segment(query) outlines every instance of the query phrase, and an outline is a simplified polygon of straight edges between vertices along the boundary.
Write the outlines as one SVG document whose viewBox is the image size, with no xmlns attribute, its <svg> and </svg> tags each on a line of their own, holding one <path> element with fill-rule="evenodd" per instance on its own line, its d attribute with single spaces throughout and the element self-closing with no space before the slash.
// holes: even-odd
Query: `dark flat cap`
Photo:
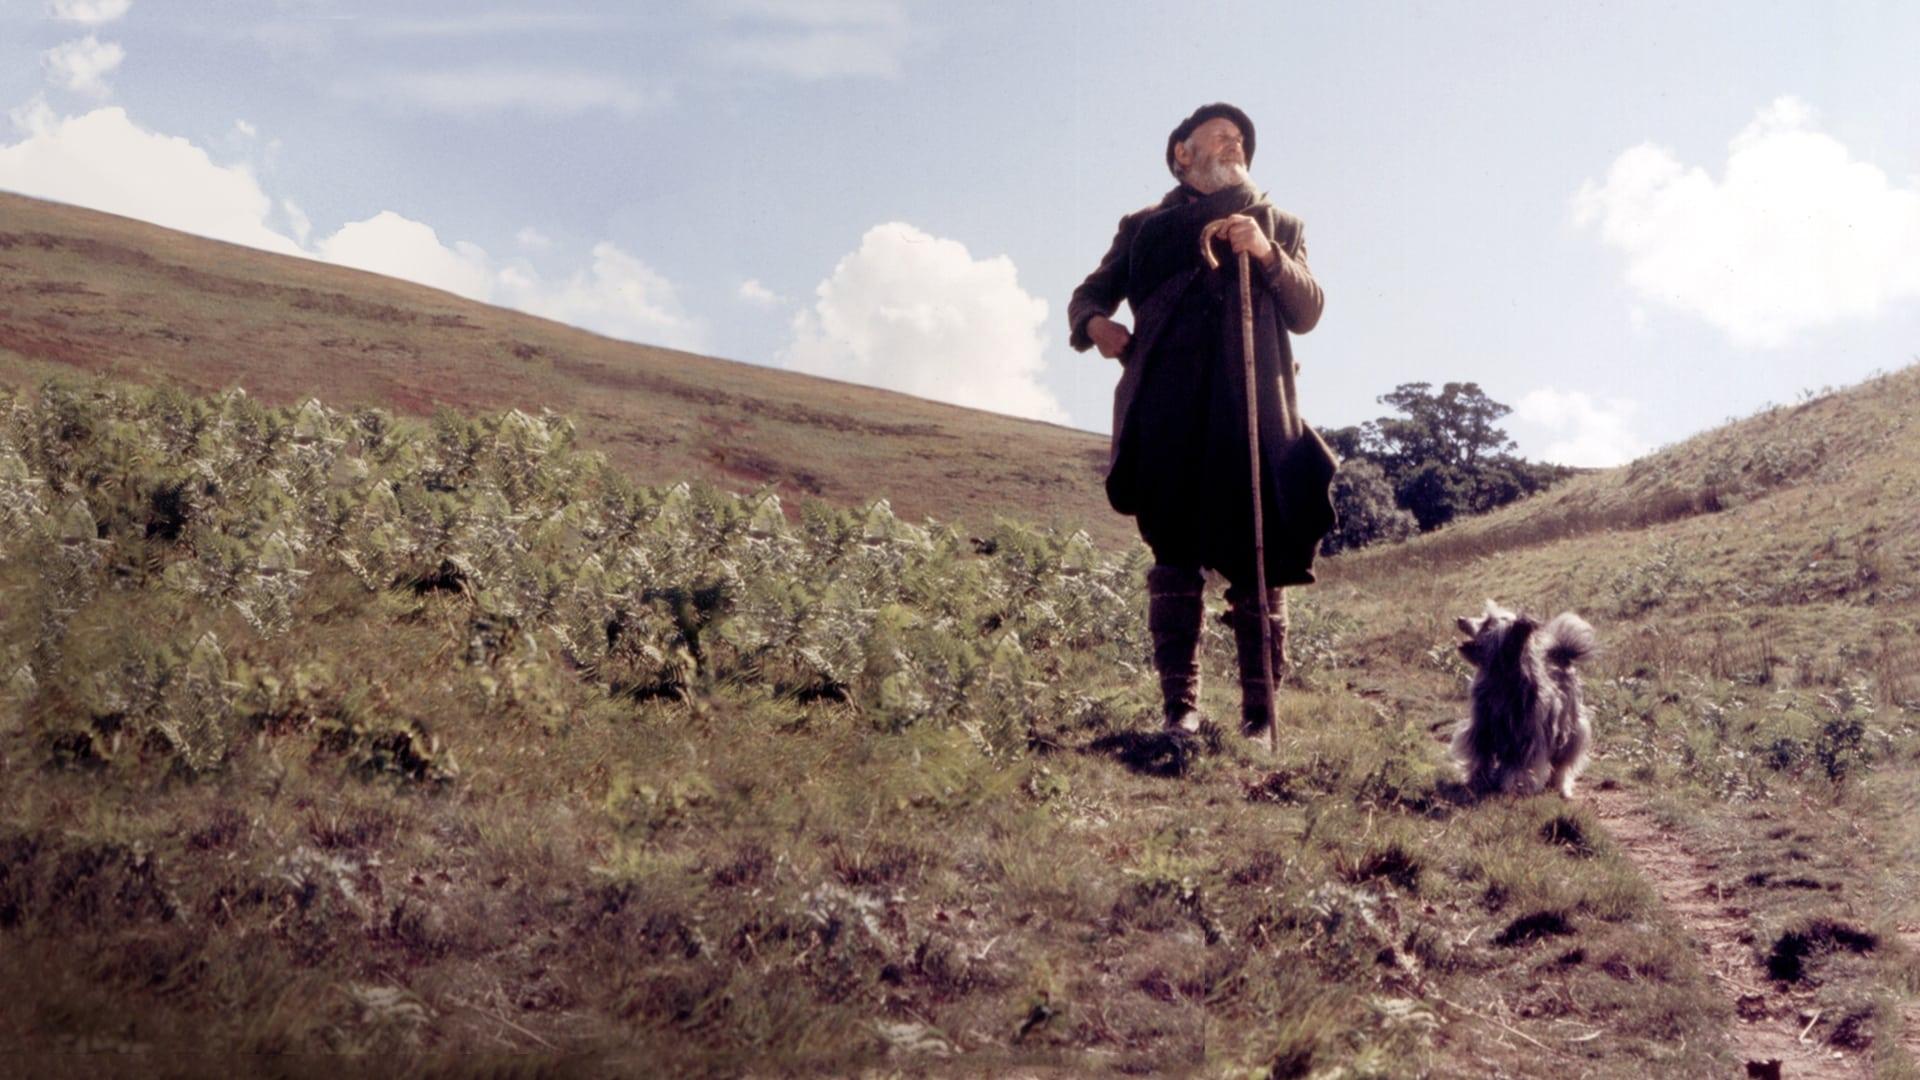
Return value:
<svg viewBox="0 0 1920 1080">
<path fill-rule="evenodd" d="M 1239 130 L 1243 138 L 1247 166 L 1251 166 L 1255 148 L 1255 131 L 1250 119 L 1242 110 L 1232 105 L 1218 102 L 1201 106 L 1178 125 L 1169 136 L 1166 148 L 1166 160 L 1169 170 L 1178 175 L 1174 146 L 1190 137 L 1199 126 L 1211 119 L 1223 117 L 1233 122 Z"/>
</svg>

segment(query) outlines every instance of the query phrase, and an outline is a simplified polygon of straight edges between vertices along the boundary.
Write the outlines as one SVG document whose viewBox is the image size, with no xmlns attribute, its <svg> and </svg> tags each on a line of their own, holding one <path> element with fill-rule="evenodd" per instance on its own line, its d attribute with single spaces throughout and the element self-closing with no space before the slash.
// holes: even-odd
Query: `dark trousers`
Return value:
<svg viewBox="0 0 1920 1080">
<path fill-rule="evenodd" d="M 1156 564 L 1149 572 L 1149 627 L 1169 721 L 1196 706 L 1198 679 L 1197 649 L 1204 582 L 1203 569 L 1212 569 L 1226 577 L 1228 610 L 1222 620 L 1234 631 L 1241 686 L 1243 727 L 1251 731 L 1266 724 L 1270 694 L 1261 669 L 1261 632 L 1255 570 L 1250 549 L 1241 565 L 1215 566 L 1205 562 L 1193 522 L 1155 521 L 1143 515 L 1138 521 L 1142 536 L 1153 552 Z M 1286 646 L 1289 621 L 1284 590 L 1271 587 L 1268 598 L 1268 639 L 1271 670 L 1276 683 L 1288 672 Z"/>
</svg>

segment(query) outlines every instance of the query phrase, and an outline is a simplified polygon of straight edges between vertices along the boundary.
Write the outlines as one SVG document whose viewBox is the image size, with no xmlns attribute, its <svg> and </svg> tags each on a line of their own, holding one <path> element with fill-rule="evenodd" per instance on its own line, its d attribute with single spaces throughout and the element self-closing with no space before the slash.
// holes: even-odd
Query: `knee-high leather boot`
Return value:
<svg viewBox="0 0 1920 1080">
<path fill-rule="evenodd" d="M 1256 736 L 1264 730 L 1269 712 L 1268 688 L 1262 677 L 1260 658 L 1261 637 L 1254 589 L 1233 587 L 1226 593 L 1230 607 L 1223 618 L 1234 630 L 1241 685 L 1243 733 Z M 1269 618 L 1271 671 L 1275 688 L 1282 685 L 1291 673 L 1286 647 L 1289 622 L 1284 589 L 1269 589 Z"/>
<path fill-rule="evenodd" d="M 1147 573 L 1149 600 L 1148 620 L 1154 666 L 1160 680 L 1166 727 L 1189 731 L 1198 730 L 1201 717 L 1197 706 L 1200 681 L 1198 650 L 1204 616 L 1203 577 L 1196 568 L 1155 564 Z"/>
</svg>

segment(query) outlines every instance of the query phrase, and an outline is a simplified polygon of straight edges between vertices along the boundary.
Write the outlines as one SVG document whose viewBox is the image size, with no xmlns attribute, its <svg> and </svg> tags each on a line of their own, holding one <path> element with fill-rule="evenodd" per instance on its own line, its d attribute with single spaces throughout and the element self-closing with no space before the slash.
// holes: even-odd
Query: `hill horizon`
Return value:
<svg viewBox="0 0 1920 1080">
<path fill-rule="evenodd" d="M 999 512 L 1034 523 L 1079 526 L 1104 545 L 1132 542 L 1133 525 L 1107 508 L 1103 492 L 1108 436 L 747 362 L 630 342 L 399 279 L 201 237 L 105 212 L 0 191 L 0 379 L 35 382 L 64 368 L 150 383 L 169 379 L 202 393 L 239 386 L 270 404 L 290 404 L 314 395 L 336 406 L 374 405 L 417 416 L 436 410 L 551 409 L 575 418 L 583 447 L 601 451 L 644 483 L 702 480 L 733 490 L 771 489 L 788 501 L 809 496 L 848 506 L 886 497 L 904 519 L 935 517 L 983 530 Z"/>
</svg>

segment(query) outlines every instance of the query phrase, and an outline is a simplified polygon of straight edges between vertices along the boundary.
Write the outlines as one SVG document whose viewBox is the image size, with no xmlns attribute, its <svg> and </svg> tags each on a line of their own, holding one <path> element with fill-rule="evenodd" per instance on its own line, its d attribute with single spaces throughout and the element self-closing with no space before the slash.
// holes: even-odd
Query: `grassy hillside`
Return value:
<svg viewBox="0 0 1920 1080">
<path fill-rule="evenodd" d="M 1186 742 L 1156 734 L 1139 587 L 1145 556 L 1003 521 L 982 538 L 903 523 L 885 508 L 811 504 L 797 517 L 704 487 L 646 487 L 574 445 L 565 419 L 512 412 L 421 423 L 384 413 L 92 384 L 20 392 L 0 406 L 0 631 L 8 724 L 0 739 L 0 1040 L 55 1069 L 73 1049 L 125 1051 L 152 1068 L 208 1068 L 208 1055 L 267 1052 L 376 1054 L 391 1068 L 476 1067 L 494 1053 L 554 1073 L 1195 1071 L 1276 1076 L 1725 1075 L 1738 1070 L 1733 999 L 1693 954 L 1691 934 L 1583 800 L 1468 801 L 1433 739 L 1464 707 L 1449 618 L 1483 596 L 1588 613 L 1611 649 L 1592 674 L 1602 756 L 1588 785 L 1636 793 L 1694 842 L 1721 851 L 1722 886 L 1751 920 L 1752 1010 L 1804 1009 L 1813 1046 L 1910 1076 L 1899 1042 L 1920 970 L 1899 934 L 1914 918 L 1912 796 L 1920 744 L 1910 692 L 1914 551 L 1891 526 L 1915 505 L 1894 439 L 1866 439 L 1821 488 L 1792 478 L 1650 528 L 1612 529 L 1596 518 L 1502 552 L 1472 538 L 1553 518 L 1545 501 L 1396 550 L 1337 562 L 1296 608 L 1305 684 L 1285 697 L 1276 756 L 1213 730 Z M 1791 416 L 1757 418 L 1776 446 L 1915 392 L 1910 372 Z M 1205 705 L 1231 717 L 1230 644 L 1210 623 Z M 1845 496 L 1863 506 L 1831 545 L 1799 507 Z M 1810 558 L 1768 578 L 1737 575 L 1761 544 Z M 1671 469 L 1746 438 L 1734 429 L 1641 468 Z M 1597 505 L 1638 480 L 1630 471 L 1582 480 Z M 1875 575 L 1797 570 L 1826 550 Z"/>
<path fill-rule="evenodd" d="M 1452 712 L 1439 701 L 1465 674 L 1434 642 L 1446 639 L 1444 617 L 1491 597 L 1543 612 L 1577 608 L 1599 628 L 1605 650 L 1587 685 L 1601 725 L 1601 771 L 1651 806 L 1708 870 L 1707 895 L 1736 922 L 1751 964 L 1736 974 L 1740 1011 L 1799 1026 L 1823 1050 L 1841 1046 L 1870 1075 L 1913 1076 L 1920 1039 L 1920 962 L 1920 801 L 1915 732 L 1920 713 L 1920 408 L 1920 368 L 1911 367 L 1852 388 L 1728 424 L 1622 468 L 1580 478 L 1503 512 L 1400 546 L 1335 561 L 1319 602 L 1355 618 L 1350 684 L 1396 711 L 1442 723 Z M 1825 969 L 1769 980 L 1809 948 Z"/>
<path fill-rule="evenodd" d="M 1576 478 L 1502 513 L 1467 521 L 1404 546 L 1359 554 L 1340 563 L 1336 575 L 1376 587 L 1442 589 L 1450 596 L 1497 595 L 1519 602 L 1576 605 L 1612 622 L 1612 664 L 1664 674 L 1682 670 L 1789 686 L 1834 685 L 1850 676 L 1866 675 L 1892 703 L 1920 701 L 1920 644 L 1914 625 L 1920 569 L 1920 421 L 1920 368 L 1909 368 L 1847 390 L 1767 412 L 1700 435 L 1622 468 Z"/>
<path fill-rule="evenodd" d="M 811 496 L 850 506 L 884 496 L 909 521 L 932 515 L 965 527 L 983 527 L 1001 512 L 1032 522 L 1077 521 L 1102 542 L 1127 542 L 1133 533 L 1104 503 L 1105 437 L 789 372 L 622 342 L 394 279 L 195 237 L 125 218 L 0 192 L 0 380 L 23 386 L 63 369 L 215 391 L 238 385 L 266 403 L 292 404 L 314 395 L 337 407 L 373 406 L 424 416 L 439 408 L 563 412 L 577 424 L 581 441 L 646 482 L 705 480 L 736 491 L 771 487 L 789 500 Z"/>
<path fill-rule="evenodd" d="M 0 233 L 0 1012 L 0 1048 L 42 1074 L 100 1068 L 99 1050 L 125 1071 L 203 1075 L 229 1054 L 274 1053 L 285 1072 L 338 1072 L 342 1052 L 405 1074 L 504 1068 L 540 1075 L 1181 1073 L 1278 1077 L 1739 1076 L 1760 1045 L 1793 1055 L 1786 1075 L 1920 1077 L 1920 535 L 1920 368 L 1758 416 L 1405 545 L 1339 557 L 1294 601 L 1301 684 L 1284 694 L 1275 754 L 1211 727 L 1193 740 L 1159 735 L 1145 640 L 1142 547 L 1096 544 L 1073 528 L 1103 522 L 1094 437 L 598 338 L 401 284 L 14 199 Z M 1453 620 L 1490 597 L 1543 614 L 1580 610 L 1604 646 L 1586 672 L 1598 757 L 1576 800 L 1470 800 L 1440 742 L 1467 706 Z M 1209 620 L 1203 706 L 1233 717 L 1232 642 Z M 821 468 L 800 485 L 721 469 L 715 447 Z M 1029 495 L 1058 511 L 1062 529 L 1032 525 Z M 42 382 L 77 367 L 129 378 Z"/>
</svg>

